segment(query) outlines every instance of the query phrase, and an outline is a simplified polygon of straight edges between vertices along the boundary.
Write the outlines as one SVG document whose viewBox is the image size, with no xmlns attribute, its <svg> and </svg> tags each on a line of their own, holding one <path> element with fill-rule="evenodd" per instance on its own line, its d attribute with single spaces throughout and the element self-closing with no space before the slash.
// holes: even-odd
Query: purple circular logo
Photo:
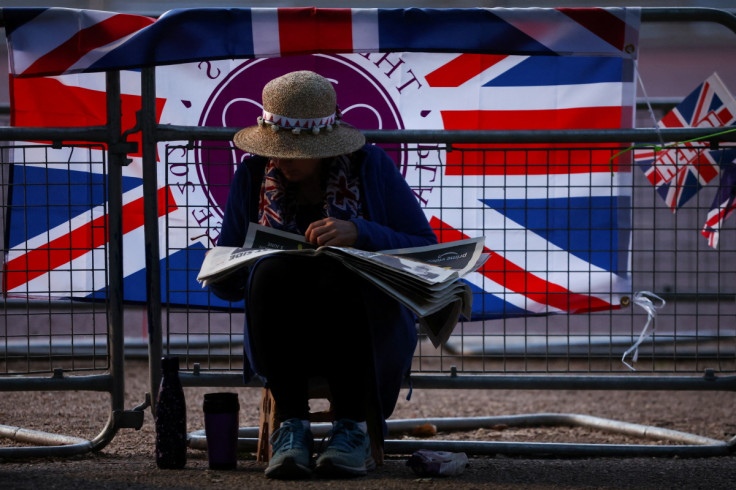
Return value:
<svg viewBox="0 0 736 490">
<path fill-rule="evenodd" d="M 360 66 L 347 58 L 333 55 L 311 55 L 280 58 L 271 58 L 246 61 L 227 75 L 212 94 L 206 104 L 199 122 L 200 126 L 241 128 L 255 124 L 262 111 L 261 96 L 263 88 L 270 80 L 292 71 L 301 70 L 315 71 L 328 79 L 333 83 L 337 93 L 337 101 L 343 116 L 343 120 L 360 129 L 400 129 L 404 127 L 398 110 L 385 88 Z M 212 141 L 201 141 L 197 143 L 196 162 L 200 180 L 206 188 L 210 205 L 221 213 L 225 206 L 232 176 L 238 164 L 250 155 L 235 147 L 232 142 Z M 404 145 L 382 145 L 396 163 L 403 167 L 405 155 L 401 150 Z"/>
</svg>

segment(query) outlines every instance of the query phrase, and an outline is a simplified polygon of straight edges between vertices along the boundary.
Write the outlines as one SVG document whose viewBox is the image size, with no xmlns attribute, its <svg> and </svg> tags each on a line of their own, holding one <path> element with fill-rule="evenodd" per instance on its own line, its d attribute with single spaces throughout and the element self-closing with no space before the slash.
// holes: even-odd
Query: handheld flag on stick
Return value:
<svg viewBox="0 0 736 490">
<path fill-rule="evenodd" d="M 686 203 L 703 187 L 718 175 L 718 165 L 722 157 L 721 150 L 708 150 L 704 141 L 689 141 L 675 147 L 658 150 L 639 150 L 636 154 L 636 162 L 669 208 L 674 212 Z M 658 123 L 660 128 L 702 128 L 706 127 L 717 128 L 736 125 L 736 101 L 727 89 L 715 72 Z"/>
</svg>

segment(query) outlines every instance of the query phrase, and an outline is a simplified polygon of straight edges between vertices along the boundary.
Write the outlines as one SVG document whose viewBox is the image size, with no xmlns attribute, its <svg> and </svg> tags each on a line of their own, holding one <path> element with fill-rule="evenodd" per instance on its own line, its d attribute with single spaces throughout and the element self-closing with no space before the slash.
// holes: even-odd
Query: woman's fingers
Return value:
<svg viewBox="0 0 736 490">
<path fill-rule="evenodd" d="M 326 218 L 312 222 L 305 233 L 305 237 L 309 243 L 319 246 L 327 245 L 340 246 L 350 246 L 354 244 L 357 239 L 357 228 L 353 222 L 332 218 Z"/>
</svg>

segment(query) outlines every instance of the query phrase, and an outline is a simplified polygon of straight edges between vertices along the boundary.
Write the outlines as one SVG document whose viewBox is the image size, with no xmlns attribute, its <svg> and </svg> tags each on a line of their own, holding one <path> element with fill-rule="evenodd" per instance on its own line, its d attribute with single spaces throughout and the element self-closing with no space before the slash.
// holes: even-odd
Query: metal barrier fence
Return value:
<svg viewBox="0 0 736 490">
<path fill-rule="evenodd" d="M 610 245 L 630 252 L 632 292 L 650 291 L 665 299 L 667 306 L 658 310 L 653 335 L 639 347 L 638 373 L 702 373 L 706 370 L 726 374 L 736 370 L 736 288 L 731 284 L 736 254 L 728 245 L 713 250 L 700 233 L 713 196 L 704 192 L 673 214 L 640 170 L 630 167 L 631 183 L 624 189 L 617 189 L 612 180 L 608 186 L 565 188 L 572 195 L 576 190 L 599 195 L 632 195 L 631 200 L 613 212 L 625 214 L 620 231 L 627 241 Z M 618 373 L 630 371 L 622 361 L 623 354 L 636 341 L 647 322 L 647 311 L 633 303 L 630 296 L 623 299 L 624 308 L 586 314 L 557 315 L 461 321 L 447 344 L 437 350 L 424 337 L 416 353 L 413 374 L 545 374 Z M 166 314 L 165 332 L 167 352 L 182 357 L 184 369 L 202 372 L 238 371 L 242 366 L 242 333 L 243 317 L 239 304 L 233 310 L 175 305 L 174 296 L 184 294 L 193 297 L 204 293 L 201 289 L 188 290 L 179 278 L 182 271 L 169 264 L 164 271 Z M 489 161 L 523 160 L 522 166 L 531 168 L 541 162 L 545 172 L 552 152 L 567 159 L 572 153 L 587 160 L 575 164 L 587 170 L 621 151 L 621 147 L 517 149 L 507 147 L 484 149 L 473 144 L 451 149 L 458 165 L 467 169 L 463 156 L 481 154 Z M 206 171 L 218 174 L 232 167 L 230 162 L 217 163 L 210 157 L 195 158 L 205 152 L 218 153 L 218 149 L 192 145 L 172 145 L 166 147 L 166 156 L 177 155 L 174 162 L 167 160 L 166 187 L 180 184 L 180 176 L 203 171 L 198 161 L 208 161 Z M 431 182 L 435 189 L 451 189 L 446 164 L 440 163 L 419 169 L 418 182 Z M 458 198 L 457 204 L 441 202 L 436 208 L 425 207 L 425 212 L 444 222 L 463 213 L 470 199 Z M 435 162 L 444 162 L 449 145 L 421 144 L 401 152 L 415 156 L 399 160 L 418 161 L 417 153 L 436 152 Z M 537 184 L 525 183 L 522 192 L 531 198 L 527 208 L 517 209 L 516 213 L 539 213 L 533 197 L 545 197 L 547 189 Z M 204 212 L 197 201 L 187 213 L 194 210 L 211 221 L 207 226 L 215 228 L 220 218 L 214 207 Z M 459 194 L 491 195 L 490 189 L 464 185 Z M 169 240 L 163 255 L 168 257 L 182 250 L 181 241 Z M 467 222 L 462 231 L 474 236 L 492 231 Z M 197 231 L 182 230 L 167 223 L 168 234 L 193 237 Z M 721 231 L 723 245 L 736 239 L 732 224 Z M 529 296 L 547 293 L 531 283 L 523 293 Z M 562 232 L 569 237 L 576 237 L 577 224 L 570 222 Z M 499 250 L 510 254 L 517 245 L 499 244 Z M 512 192 L 499 175 L 496 187 Z M 164 202 L 166 208 L 182 207 L 181 202 Z M 483 292 L 474 301 L 482 303 L 490 293 Z M 570 276 L 580 272 L 567 271 L 564 283 L 571 283 Z M 574 216 L 575 210 L 570 207 L 562 212 Z M 595 252 L 578 246 L 582 254 Z M 632 149 L 632 154 L 652 149 Z M 211 194 L 220 192 L 210 184 Z M 541 275 L 547 271 L 530 270 Z M 706 146 L 695 151 L 709 151 Z"/>
<path fill-rule="evenodd" d="M 629 252 L 631 291 L 652 291 L 667 303 L 658 311 L 651 335 L 640 346 L 634 373 L 622 359 L 648 323 L 648 311 L 624 297 L 624 308 L 585 314 L 538 316 L 461 322 L 445 345 L 437 349 L 421 334 L 410 378 L 415 388 L 613 389 L 732 390 L 736 389 L 736 289 L 732 283 L 736 253 L 731 247 L 711 248 L 700 233 L 712 200 L 712 192 L 700 194 L 673 214 L 641 171 L 632 162 L 638 153 L 654 151 L 652 145 L 640 145 L 625 152 L 630 180 L 622 189 L 613 184 L 584 188 L 599 195 L 622 195 L 632 197 L 616 211 L 627 217 L 619 222 L 623 235 L 632 239 L 611 245 Z M 184 384 L 195 386 L 241 386 L 243 308 L 208 308 L 168 305 L 163 326 L 165 351 L 182 358 Z M 513 160 L 528 168 L 561 158 L 587 169 L 606 163 L 626 145 L 591 145 L 600 135 L 588 135 L 587 146 L 530 144 L 514 145 L 515 137 L 534 139 L 534 135 L 521 132 L 504 136 L 504 145 L 468 144 L 447 134 L 433 136 L 416 132 L 413 143 L 398 151 L 406 153 L 452 151 L 455 164 L 466 168 L 482 154 L 484 167 Z M 687 434 L 671 433 L 588 417 L 561 415 L 552 421 L 540 416 L 512 418 L 492 417 L 461 421 L 433 420 L 449 430 L 498 424 L 551 424 L 586 425 L 606 430 L 623 431 L 678 441 L 679 445 L 627 447 L 616 445 L 595 448 L 596 454 L 617 455 L 706 455 L 730 453 L 733 444 Z M 516 445 L 483 442 L 463 443 L 452 441 L 386 441 L 387 452 L 405 453 L 421 447 L 482 453 L 590 455 L 592 446 Z M 177 157 L 165 163 L 176 168 L 164 185 L 177 185 L 177 176 L 198 172 L 199 160 L 207 161 L 207 171 L 218 172 L 215 166 L 233 164 L 201 156 L 206 152 L 218 153 L 218 148 L 190 145 L 167 144 L 165 154 Z M 444 162 L 435 167 L 418 169 L 429 174 L 416 180 L 441 188 L 448 172 Z M 425 211 L 439 218 L 460 213 L 468 199 L 459 198 L 456 205 L 442 205 Z M 392 152 L 406 132 L 374 132 L 373 139 L 382 139 Z M 184 290 L 179 280 L 165 281 L 164 295 L 202 294 L 202 290 Z M 736 231 L 731 223 L 721 230 L 722 244 L 733 243 Z M 524 193 L 531 197 L 544 197 L 545 188 L 526 183 Z M 488 189 L 464 186 L 460 192 L 483 197 Z M 462 229 L 471 235 L 481 235 L 488 231 L 471 223 Z M 175 240 L 166 241 L 165 256 L 180 251 Z M 178 276 L 182 272 L 167 265 L 161 274 Z M 667 149 L 683 152 L 693 151 L 692 147 L 673 145 Z M 389 420 L 389 428 L 399 429 L 407 422 Z M 218 214 L 199 211 L 216 225 Z M 574 236 L 577 224 L 570 222 L 564 232 Z M 176 138 L 198 141 L 196 132 Z M 241 432 L 244 441 L 255 434 L 252 429 Z M 533 203 L 519 212 L 534 213 Z M 699 153 L 711 149 L 706 145 L 694 150 Z M 507 188 L 501 176 L 496 187 Z M 182 205 L 173 201 L 164 203 L 165 207 Z M 550 135 L 535 135 L 541 141 Z M 397 158 L 416 162 L 417 158 Z M 445 162 L 444 156 L 433 161 Z"/>
<path fill-rule="evenodd" d="M 710 205 L 711 195 L 702 194 L 675 215 L 666 209 L 637 168 L 631 168 L 631 205 L 631 291 L 650 290 L 667 300 L 667 309 L 659 310 L 654 335 L 641 345 L 636 374 L 621 364 L 622 354 L 635 342 L 649 316 L 637 306 L 607 312 L 462 322 L 446 347 L 435 349 L 422 339 L 411 374 L 414 388 L 616 389 L 735 390 L 736 294 L 733 279 L 736 252 L 727 248 L 709 249 L 700 235 L 702 219 Z M 0 426 L 0 436 L 53 446 L 44 448 L 0 448 L 0 457 L 73 454 L 103 448 L 120 428 L 141 426 L 145 405 L 126 412 L 123 405 L 123 362 L 120 168 L 129 149 L 120 130 L 118 73 L 108 75 L 108 125 L 96 128 L 0 128 L 0 141 L 52 141 L 57 147 L 67 141 L 85 141 L 107 145 L 109 155 L 99 160 L 89 159 L 88 165 L 107 165 L 108 180 L 98 189 L 107 195 L 110 239 L 101 252 L 107 262 L 108 293 L 100 302 L 86 303 L 6 299 L 3 305 L 2 357 L 0 361 L 0 391 L 61 390 L 102 391 L 111 396 L 110 420 L 95 440 L 82 441 L 64 436 L 26 433 L 18 427 Z M 160 270 L 156 159 L 158 143 L 189 141 L 190 145 L 166 147 L 188 156 L 205 148 L 194 142 L 232 139 L 233 129 L 160 126 L 155 123 L 155 70 L 142 70 L 142 108 L 136 129 L 142 133 L 147 267 L 147 286 L 151 393 L 158 384 L 161 352 L 180 355 L 186 386 L 241 386 L 242 313 L 236 308 L 198 308 L 166 304 L 171 293 L 191 294 L 170 278 L 162 292 L 159 277 L 172 278 L 181 271 L 171 267 Z M 521 152 L 525 158 L 536 157 L 549 149 L 518 149 L 520 145 L 555 143 L 555 151 L 567 151 L 565 144 L 582 153 L 597 143 L 610 143 L 609 156 L 628 144 L 701 138 L 713 145 L 736 141 L 734 133 L 717 135 L 706 129 L 675 130 L 525 131 L 370 131 L 365 134 L 374 143 L 400 146 L 404 152 L 417 152 L 420 144 L 463 155 L 479 151 L 478 145 L 498 145 L 489 151 L 505 155 Z M 587 447 L 468 445 L 442 443 L 442 448 L 464 450 L 472 453 L 501 452 L 563 454 L 724 454 L 731 451 L 732 443 L 685 437 L 686 446 L 646 448 L 638 452 L 616 446 L 593 450 Z M 22 204 L 15 208 L 7 194 L 10 190 L 3 173 L 3 215 L 32 211 Z M 387 452 L 411 451 L 414 443 L 387 440 Z M 59 336 L 48 327 L 64 315 L 70 328 Z M 668 20 L 661 12 L 644 9 L 643 20 Z M 692 11 L 673 9 L 673 20 L 693 20 Z M 722 243 L 735 243 L 733 223 L 721 235 Z M 101 347 L 83 355 L 75 346 L 86 342 Z M 736 32 L 733 14 L 716 19 Z M 25 164 L 43 166 L 52 164 L 33 155 Z M 489 418 L 480 423 L 513 423 Z M 452 210 L 439 207 L 435 212 L 440 216 Z M 590 418 L 573 423 L 596 424 Z M 30 349 L 43 344 L 42 354 Z M 420 443 L 429 448 L 438 441 Z M 168 253 L 177 246 L 166 243 Z"/>
<path fill-rule="evenodd" d="M 30 264 L 48 264 L 49 269 L 64 255 L 74 254 L 73 248 L 91 247 L 94 234 L 104 233 L 105 223 L 90 216 L 90 227 L 64 243 L 68 250 L 63 251 L 51 241 L 56 238 L 48 231 L 49 246 L 41 252 L 34 252 L 35 243 L 22 244 L 9 253 L 3 279 L 8 292 L 3 306 L 3 343 L 2 374 L 35 374 L 59 371 L 77 372 L 107 370 L 110 362 L 107 350 L 107 296 L 96 302 L 82 303 L 61 299 L 61 292 L 54 291 L 55 280 L 40 267 Z M 65 147 L 71 154 L 75 154 L 83 160 L 73 163 L 56 161 L 50 156 L 58 152 L 50 146 L 21 146 L 3 147 L 2 175 L 3 233 L 9 224 L 31 230 L 39 223 L 54 223 L 53 213 L 74 214 L 74 208 L 88 205 L 92 214 L 92 200 L 108 195 L 106 182 L 75 183 L 53 180 L 53 174 L 61 169 L 91 172 L 95 167 L 100 175 L 104 175 L 107 164 L 103 147 L 99 145 Z M 91 279 L 78 294 L 86 296 L 107 286 L 108 247 L 104 245 L 94 256 L 85 272 Z M 65 206 L 50 204 L 52 194 L 64 196 Z M 98 209 L 100 216 L 109 215 L 107 202 L 103 200 Z M 72 234 L 71 225 L 54 234 L 62 237 Z M 72 270 L 57 272 L 68 276 L 62 282 L 73 282 Z M 95 345 L 102 348 L 88 352 L 87 345 Z M 30 174 L 44 174 L 40 180 Z"/>
<path fill-rule="evenodd" d="M 108 420 L 97 436 L 89 439 L 28 429 L 9 425 L 0 425 L 0 437 L 14 440 L 24 447 L 0 447 L 0 458 L 66 456 L 98 450 L 107 445 L 120 428 L 138 428 L 142 427 L 144 404 L 132 410 L 124 409 L 124 363 L 122 280 L 122 166 L 130 146 L 123 143 L 120 126 L 120 89 L 119 72 L 107 74 L 107 103 L 108 125 L 101 127 L 75 128 L 0 128 L 0 140 L 10 144 L 0 146 L 0 193 L 3 252 L 7 259 L 2 274 L 4 291 L 16 290 L 16 294 L 5 293 L 0 314 L 0 391 L 61 391 L 86 393 L 99 392 L 109 394 L 110 408 Z M 91 301 L 64 299 L 69 295 L 53 291 L 49 276 L 56 263 L 67 263 L 83 250 L 95 250 L 83 274 L 90 279 L 88 288 L 79 292 L 83 296 L 97 291 L 97 300 Z M 4 235 L 8 220 L 21 227 L 32 228 L 40 224 L 49 230 L 38 238 L 41 243 L 15 244 L 13 255 L 8 252 L 8 237 Z M 80 208 L 88 208 L 90 227 L 53 229 L 54 212 L 69 216 L 77 214 Z M 58 178 L 57 171 L 92 170 L 101 177 L 98 181 L 73 182 Z M 58 162 L 48 156 L 50 148 L 68 150 L 69 159 Z M 64 281 L 74 285 L 81 281 L 61 269 L 53 274 L 65 274 Z M 50 144 L 12 145 L 21 141 L 53 142 Z M 64 141 L 87 141 L 84 145 L 65 144 Z M 54 207 L 48 204 L 52 193 L 56 195 Z M 10 179 L 12 171 L 21 173 L 22 177 Z M 34 179 L 25 179 L 33 171 Z"/>
</svg>

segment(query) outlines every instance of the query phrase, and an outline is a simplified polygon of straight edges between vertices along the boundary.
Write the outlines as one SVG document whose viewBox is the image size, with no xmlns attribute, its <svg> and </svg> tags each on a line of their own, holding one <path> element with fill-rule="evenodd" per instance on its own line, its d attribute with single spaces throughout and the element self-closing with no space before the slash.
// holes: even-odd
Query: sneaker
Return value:
<svg viewBox="0 0 736 490">
<path fill-rule="evenodd" d="M 304 427 L 301 418 L 292 418 L 284 421 L 281 425 L 272 435 L 270 439 L 273 454 L 265 471 L 266 477 L 277 479 L 300 479 L 309 477 L 312 472 L 310 467 L 313 441 L 312 431 Z"/>
<path fill-rule="evenodd" d="M 369 436 L 358 426 L 356 422 L 348 419 L 340 419 L 334 425 L 330 432 L 330 437 L 327 447 L 318 458 L 316 464 L 316 471 L 320 476 L 329 477 L 352 477 L 366 475 L 369 470 L 375 469 L 376 465 L 371 453 L 370 440 Z"/>
</svg>

